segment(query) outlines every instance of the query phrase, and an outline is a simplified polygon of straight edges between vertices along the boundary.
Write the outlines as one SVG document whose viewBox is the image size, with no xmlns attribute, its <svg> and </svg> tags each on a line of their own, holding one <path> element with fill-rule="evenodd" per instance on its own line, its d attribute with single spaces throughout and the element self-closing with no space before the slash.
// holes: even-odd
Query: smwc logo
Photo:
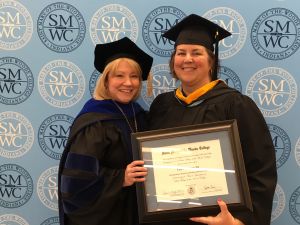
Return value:
<svg viewBox="0 0 300 225">
<path fill-rule="evenodd" d="M 287 9 L 283 8 L 273 8 L 263 12 L 256 20 L 253 24 L 251 31 L 251 42 L 256 52 L 263 57 L 270 60 L 281 60 L 289 57 L 297 51 L 300 45 L 300 20 L 297 15 L 293 12 Z"/>
</svg>

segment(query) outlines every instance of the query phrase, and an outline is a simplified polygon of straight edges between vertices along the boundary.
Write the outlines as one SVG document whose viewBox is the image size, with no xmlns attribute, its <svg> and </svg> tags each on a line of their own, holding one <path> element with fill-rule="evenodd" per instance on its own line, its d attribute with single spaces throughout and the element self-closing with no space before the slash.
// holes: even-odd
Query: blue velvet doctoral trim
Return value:
<svg viewBox="0 0 300 225">
<path fill-rule="evenodd" d="M 78 117 L 83 114 L 91 112 L 95 112 L 107 114 L 120 115 L 123 117 L 122 113 L 120 111 L 112 100 L 95 100 L 94 98 L 90 98 L 85 104 L 82 109 L 77 116 Z M 133 113 L 131 103 L 127 104 L 123 104 L 118 102 L 117 103 L 129 118 L 134 116 Z M 136 102 L 132 102 L 134 109 L 136 115 L 142 111 L 144 111 L 142 107 L 137 103 Z"/>
<path fill-rule="evenodd" d="M 99 162 L 97 159 L 91 156 L 79 154 L 71 152 L 68 152 L 68 155 L 67 155 L 64 167 L 68 169 L 79 170 L 85 171 L 88 172 L 92 172 L 97 175 L 98 175 L 100 169 L 98 168 L 100 167 Z"/>
<path fill-rule="evenodd" d="M 62 193 L 72 194 L 71 195 L 71 197 L 67 199 L 63 199 L 62 201 L 65 214 L 66 213 L 70 213 L 80 208 L 85 206 L 94 201 L 96 197 L 102 193 L 103 185 L 103 179 L 99 178 L 100 177 L 95 177 L 92 179 L 81 179 L 64 175 L 62 175 L 61 186 Z M 97 193 L 96 195 L 94 194 Z"/>
<path fill-rule="evenodd" d="M 79 208 L 84 206 L 93 201 L 95 197 L 95 193 L 102 193 L 103 183 L 104 183 L 102 178 L 98 177 L 100 168 L 99 161 L 95 158 L 91 156 L 85 155 L 69 152 L 66 159 L 64 167 L 70 170 L 76 171 L 76 173 L 80 174 L 80 172 L 91 172 L 96 176 L 86 177 L 79 177 L 67 175 L 61 175 L 61 192 L 72 196 L 68 199 L 63 199 L 63 206 L 66 213 L 69 213 Z"/>
<path fill-rule="evenodd" d="M 62 193 L 65 193 L 73 195 L 81 191 L 82 190 L 92 187 L 97 180 L 98 185 L 102 185 L 103 184 L 103 180 L 100 177 L 80 178 L 73 176 L 66 175 L 62 175 L 61 185 L 61 189 Z"/>
</svg>

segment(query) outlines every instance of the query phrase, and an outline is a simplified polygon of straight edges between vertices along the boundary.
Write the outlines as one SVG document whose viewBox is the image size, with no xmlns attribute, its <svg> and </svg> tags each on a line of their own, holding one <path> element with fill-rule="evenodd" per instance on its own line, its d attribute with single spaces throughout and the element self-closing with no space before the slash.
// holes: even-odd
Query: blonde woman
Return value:
<svg viewBox="0 0 300 225">
<path fill-rule="evenodd" d="M 95 67 L 102 75 L 97 82 L 93 97 L 87 101 L 72 125 L 68 142 L 61 159 L 59 170 L 59 201 L 60 223 L 66 225 L 134 225 L 138 224 L 135 188 L 134 183 L 144 181 L 148 171 L 143 166 L 143 161 L 132 161 L 130 137 L 131 133 L 144 130 L 146 126 L 145 121 L 145 112 L 139 104 L 135 102 L 140 93 L 142 80 L 146 80 L 150 71 L 153 59 L 139 48 L 128 37 L 121 40 L 105 44 L 97 45 L 95 49 Z"/>
</svg>

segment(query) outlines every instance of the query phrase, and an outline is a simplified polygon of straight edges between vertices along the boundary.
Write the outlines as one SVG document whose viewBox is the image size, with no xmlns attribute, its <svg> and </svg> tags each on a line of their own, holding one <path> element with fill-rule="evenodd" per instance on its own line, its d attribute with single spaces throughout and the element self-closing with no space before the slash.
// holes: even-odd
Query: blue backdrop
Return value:
<svg viewBox="0 0 300 225">
<path fill-rule="evenodd" d="M 186 15 L 194 13 L 204 16 L 230 31 L 234 35 L 220 42 L 221 76 L 228 84 L 254 99 L 267 121 L 276 150 L 277 164 L 279 179 L 273 203 L 272 224 L 277 225 L 287 224 L 292 225 L 300 224 L 300 181 L 299 177 L 300 153 L 299 113 L 300 105 L 298 97 L 300 42 L 300 7 L 299 0 L 261 0 L 243 1 L 233 0 L 203 1 L 191 0 L 187 1 L 169 0 L 152 1 L 146 0 L 119 0 L 114 2 L 106 0 L 73 1 L 67 0 L 60 1 L 0 0 L 0 224 L 27 224 L 38 225 L 59 224 L 57 206 L 57 178 L 58 164 L 68 136 L 71 123 L 85 101 L 91 97 L 98 75 L 93 66 L 93 53 L 95 44 L 113 41 L 128 36 L 142 48 L 154 57 L 153 71 L 153 97 L 148 97 L 144 88 L 138 101 L 147 110 L 156 94 L 174 89 L 178 84 L 169 75 L 168 61 L 174 44 L 161 37 L 162 32 L 178 22 Z"/>
</svg>

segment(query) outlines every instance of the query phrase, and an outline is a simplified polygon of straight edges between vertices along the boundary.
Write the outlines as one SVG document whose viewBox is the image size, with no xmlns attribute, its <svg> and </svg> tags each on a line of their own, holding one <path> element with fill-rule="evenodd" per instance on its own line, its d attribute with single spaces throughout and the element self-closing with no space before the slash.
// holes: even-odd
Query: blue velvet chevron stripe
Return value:
<svg viewBox="0 0 300 225">
<path fill-rule="evenodd" d="M 99 161 L 95 158 L 91 156 L 85 155 L 69 152 L 65 162 L 65 167 L 66 169 L 79 170 L 95 173 L 97 176 L 99 173 Z"/>
<path fill-rule="evenodd" d="M 63 206 L 66 213 L 69 213 L 74 211 L 80 207 L 87 205 L 95 199 L 95 193 L 100 195 L 102 191 L 103 187 L 103 179 L 97 175 L 99 175 L 99 161 L 95 158 L 91 156 L 83 155 L 69 152 L 65 163 L 65 168 L 72 172 L 72 175 L 67 175 L 63 174 L 61 177 L 61 190 L 63 194 L 68 197 L 63 197 Z M 86 176 L 87 173 L 91 173 L 91 176 Z"/>
<path fill-rule="evenodd" d="M 62 177 L 62 181 L 61 185 L 62 193 L 66 193 L 71 194 L 71 198 L 63 198 L 63 205 L 65 213 L 69 213 L 74 211 L 79 208 L 87 205 L 91 202 L 95 200 L 96 196 L 101 194 L 103 187 L 103 181 L 104 180 L 99 177 L 95 177 L 90 179 L 81 179 L 63 175 Z"/>
</svg>

